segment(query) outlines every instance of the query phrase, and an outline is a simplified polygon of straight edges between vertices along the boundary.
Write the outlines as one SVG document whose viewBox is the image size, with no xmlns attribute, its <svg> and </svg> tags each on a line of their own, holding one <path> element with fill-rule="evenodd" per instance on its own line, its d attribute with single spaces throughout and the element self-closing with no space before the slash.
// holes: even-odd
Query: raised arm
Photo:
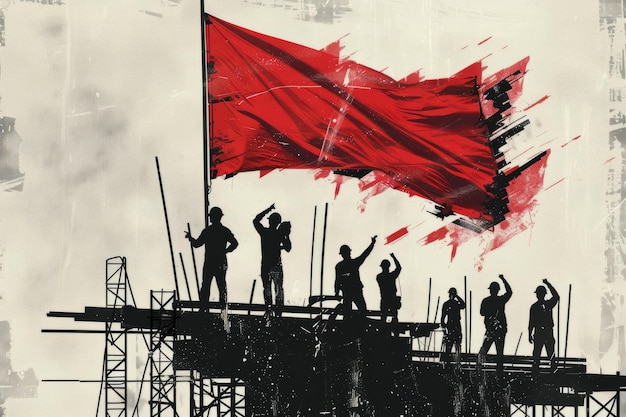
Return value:
<svg viewBox="0 0 626 417">
<path fill-rule="evenodd" d="M 399 272 L 400 272 L 402 268 L 399 262 L 394 253 L 389 254 L 394 262 L 395 266 L 395 270 Z"/>
<path fill-rule="evenodd" d="M 543 283 L 547 286 L 550 291 L 552 296 L 551 299 L 546 302 L 546 305 L 550 307 L 554 307 L 558 302 L 560 299 L 560 297 L 557 291 L 551 284 L 547 279 L 543 279 Z"/>
<path fill-rule="evenodd" d="M 260 223 L 263 218 L 271 211 L 275 209 L 275 205 L 273 203 L 272 205 L 256 215 L 253 221 L 254 228 L 258 231 L 263 230 L 263 227 L 261 223 Z"/>
<path fill-rule="evenodd" d="M 355 260 L 359 265 L 362 264 L 367 257 L 372 251 L 376 241 L 377 237 L 378 236 L 373 236 L 370 243 L 366 249 L 359 256 L 355 258 Z"/>
<path fill-rule="evenodd" d="M 511 299 L 512 293 L 512 289 L 508 282 L 502 274 L 500 274 L 499 277 L 502 281 L 504 285 L 505 289 L 505 294 L 502 296 L 506 302 Z"/>
</svg>

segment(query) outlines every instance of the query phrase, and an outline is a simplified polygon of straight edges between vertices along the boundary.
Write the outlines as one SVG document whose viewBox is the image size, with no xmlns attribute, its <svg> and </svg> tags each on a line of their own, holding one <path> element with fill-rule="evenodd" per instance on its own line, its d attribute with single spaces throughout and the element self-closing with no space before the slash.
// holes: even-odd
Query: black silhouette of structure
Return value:
<svg viewBox="0 0 626 417">
<path fill-rule="evenodd" d="M 319 416 L 324 415 L 349 416 L 483 416 L 488 411 L 491 416 L 536 416 L 549 410 L 552 415 L 619 416 L 621 392 L 626 388 L 626 378 L 620 375 L 587 374 L 585 359 L 557 357 L 558 372 L 533 374 L 533 356 L 503 356 L 503 374 L 496 373 L 496 356 L 488 355 L 480 373 L 475 370 L 477 354 L 462 352 L 458 369 L 444 369 L 437 341 L 438 323 L 398 323 L 399 336 L 392 336 L 378 311 L 367 311 L 367 319 L 345 319 L 337 314 L 339 307 L 285 306 L 282 317 L 272 319 L 269 325 L 264 317 L 265 305 L 229 303 L 227 317 L 217 302 L 210 303 L 209 312 L 203 312 L 198 301 L 180 300 L 176 291 L 150 291 L 150 308 L 138 308 L 126 297 L 129 289 L 125 258 L 116 257 L 106 260 L 106 307 L 85 307 L 83 312 L 50 312 L 48 316 L 71 318 L 77 322 L 104 322 L 106 339 L 104 385 L 106 416 L 130 416 L 133 404 L 128 404 L 127 334 L 140 333 L 149 343 L 149 376 L 143 382 L 150 385 L 150 416 Z M 190 409 L 188 415 L 176 407 L 176 391 L 179 384 L 188 384 Z M 542 359 L 542 369 L 549 369 L 548 359 Z M 81 331 L 57 329 L 50 332 Z"/>
</svg>

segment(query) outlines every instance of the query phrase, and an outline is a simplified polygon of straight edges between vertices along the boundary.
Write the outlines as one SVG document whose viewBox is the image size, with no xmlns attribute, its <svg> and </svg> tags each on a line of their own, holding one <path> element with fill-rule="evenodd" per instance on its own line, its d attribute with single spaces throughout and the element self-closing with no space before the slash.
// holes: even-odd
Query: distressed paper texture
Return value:
<svg viewBox="0 0 626 417">
<path fill-rule="evenodd" d="M 259 239 L 252 226 L 254 216 L 272 203 L 292 227 L 293 251 L 283 255 L 286 303 L 302 306 L 309 295 L 309 275 L 312 264 L 314 294 L 318 293 L 323 268 L 325 293 L 333 293 L 334 270 L 342 243 L 360 253 L 375 234 L 379 242 L 361 270 L 366 305 L 378 309 L 379 291 L 375 281 L 381 260 L 393 252 L 402 263 L 400 321 L 425 321 L 435 315 L 436 300 L 445 301 L 449 287 L 463 288 L 465 276 L 472 296 L 471 352 L 477 352 L 485 330 L 477 309 L 490 284 L 502 272 L 515 291 L 506 309 L 510 325 L 504 353 L 530 355 L 533 347 L 527 340 L 528 311 L 542 278 L 548 278 L 560 292 L 558 347 L 562 355 L 566 345 L 567 294 L 572 285 L 567 355 L 586 358 L 589 372 L 613 373 L 623 368 L 623 354 L 621 230 L 622 121 L 618 115 L 623 68 L 620 64 L 624 28 L 610 19 L 621 11 L 615 4 L 578 1 L 471 2 L 391 0 L 355 0 L 331 21 L 295 10 L 289 1 L 206 0 L 205 11 L 225 21 L 318 50 L 336 44 L 340 54 L 397 80 L 417 71 L 426 79 L 446 78 L 479 61 L 486 78 L 528 57 L 527 70 L 515 108 L 531 123 L 503 149 L 512 164 L 522 163 L 544 148 L 551 156 L 532 173 L 542 186 L 527 198 L 523 181 L 509 197 L 525 206 L 497 227 L 478 233 L 450 224 L 454 217 L 436 217 L 434 203 L 391 189 L 382 189 L 370 178 L 350 178 L 313 170 L 250 172 L 211 180 L 210 203 L 223 209 L 224 221 L 241 243 L 229 257 L 228 300 L 248 303 L 253 280 L 257 280 L 254 303 L 261 303 Z M 203 213 L 201 22 L 198 2 L 67 0 L 61 4 L 14 1 L 0 2 L 4 18 L 4 45 L 0 47 L 0 78 L 1 116 L 14 119 L 19 138 L 19 166 L 10 173 L 24 175 L 22 188 L 0 194 L 0 312 L 11 328 L 11 366 L 14 371 L 31 369 L 39 380 L 71 379 L 97 382 L 38 382 L 35 398 L 10 398 L 3 404 L 7 416 L 82 416 L 96 413 L 104 344 L 104 335 L 43 333 L 40 329 L 104 329 L 100 326 L 45 317 L 49 311 L 82 311 L 85 306 L 104 306 L 105 259 L 118 255 L 127 257 L 129 277 L 138 306 L 149 306 L 149 290 L 175 288 L 155 162 L 159 158 L 174 247 L 184 258 L 191 276 L 191 258 L 184 234 L 188 222 L 195 237 L 204 226 Z M 129 354 L 129 379 L 140 378 L 147 356 L 141 347 Z M 321 259 L 323 204 L 329 203 L 324 266 Z M 310 260 L 314 207 L 318 206 L 313 264 Z M 140 384 L 130 383 L 129 399 L 135 403 Z M 148 412 L 146 402 L 140 402 L 140 413 Z M 433 298 L 428 312 L 429 281 Z"/>
</svg>

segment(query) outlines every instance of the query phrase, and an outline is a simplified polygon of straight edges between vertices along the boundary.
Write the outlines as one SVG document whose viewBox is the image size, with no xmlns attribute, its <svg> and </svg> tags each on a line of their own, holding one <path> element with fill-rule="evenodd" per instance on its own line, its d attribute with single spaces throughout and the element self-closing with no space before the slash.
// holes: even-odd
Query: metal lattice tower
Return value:
<svg viewBox="0 0 626 417">
<path fill-rule="evenodd" d="M 126 417 L 126 396 L 127 392 L 126 385 L 127 378 L 126 353 L 126 347 L 127 337 L 126 330 L 113 330 L 113 322 L 108 320 L 105 324 L 106 342 L 104 360 L 105 360 L 104 391 L 107 417 Z M 106 264 L 106 308 L 119 308 L 126 305 L 126 258 L 115 257 L 107 259 Z"/>
<path fill-rule="evenodd" d="M 105 400 L 107 417 L 126 417 L 127 383 L 127 357 L 126 353 L 127 343 L 127 332 L 123 329 L 119 330 L 113 330 L 113 322 L 108 320 L 105 324 L 106 345 L 105 350 Z M 127 287 L 126 272 L 126 259 L 122 257 L 114 257 L 106 260 L 106 306 L 113 309 L 123 307 L 126 303 L 126 291 Z"/>
<path fill-rule="evenodd" d="M 176 300 L 176 291 L 155 291 L 151 290 L 151 302 L 150 359 L 150 376 L 151 386 L 150 401 L 151 417 L 177 416 L 176 409 L 176 371 L 173 364 L 175 332 L 175 318 L 174 307 Z"/>
</svg>

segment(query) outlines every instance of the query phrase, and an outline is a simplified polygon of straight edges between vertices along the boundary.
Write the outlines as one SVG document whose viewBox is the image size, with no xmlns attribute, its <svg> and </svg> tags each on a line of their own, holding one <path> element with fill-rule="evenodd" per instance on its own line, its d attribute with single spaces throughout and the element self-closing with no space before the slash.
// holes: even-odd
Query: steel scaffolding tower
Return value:
<svg viewBox="0 0 626 417">
<path fill-rule="evenodd" d="M 150 336 L 150 374 L 151 388 L 150 401 L 151 417 L 177 416 L 176 407 L 176 371 L 173 364 L 175 335 L 176 335 L 174 306 L 176 302 L 176 291 L 157 291 L 151 290 Z"/>
<path fill-rule="evenodd" d="M 127 332 L 123 329 L 119 330 L 113 330 L 113 321 L 109 320 L 105 322 L 105 333 L 106 337 L 104 375 L 105 397 L 106 417 L 126 417 L 127 383 Z M 126 259 L 122 257 L 114 257 L 106 260 L 106 307 L 112 309 L 120 308 L 126 305 L 126 290 L 127 286 Z"/>
</svg>

